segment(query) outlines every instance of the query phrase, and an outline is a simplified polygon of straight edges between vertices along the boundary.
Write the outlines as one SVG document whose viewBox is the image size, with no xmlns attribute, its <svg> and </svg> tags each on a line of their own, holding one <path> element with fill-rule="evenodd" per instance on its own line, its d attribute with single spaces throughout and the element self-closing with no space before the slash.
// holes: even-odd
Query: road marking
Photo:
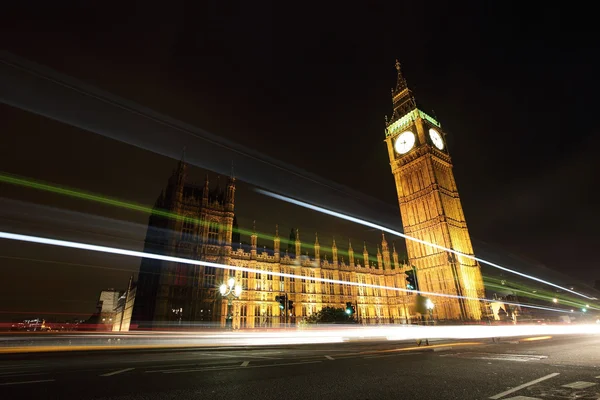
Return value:
<svg viewBox="0 0 600 400">
<path fill-rule="evenodd" d="M 589 388 L 589 387 L 597 385 L 597 383 L 594 383 L 582 381 L 578 381 L 568 384 L 562 385 L 562 387 L 565 387 L 575 389 L 582 389 Z"/>
<path fill-rule="evenodd" d="M 441 347 L 437 348 L 434 348 L 433 351 L 435 352 L 444 351 L 448 351 L 452 350 L 452 347 Z"/>
<path fill-rule="evenodd" d="M 10 365 L 0 365 L 0 369 L 18 368 L 22 368 L 39 367 L 43 365 L 41 364 L 31 364 L 23 365 L 14 364 Z"/>
<path fill-rule="evenodd" d="M 525 396 L 515 396 L 517 397 L 512 397 L 504 400 L 543 400 L 539 398 L 534 398 Z"/>
<path fill-rule="evenodd" d="M 51 382 L 56 381 L 53 379 L 49 379 L 47 380 L 42 380 L 30 381 L 12 382 L 4 383 L 0 383 L 0 386 L 11 385 L 17 385 L 34 383 Z"/>
<path fill-rule="evenodd" d="M 420 353 L 414 352 L 412 353 L 406 353 L 394 354 L 380 355 L 366 356 L 362 358 L 364 359 L 370 359 L 379 358 L 390 357 L 405 356 L 418 354 Z"/>
<path fill-rule="evenodd" d="M 123 369 L 111 372 L 109 373 L 99 375 L 105 377 L 106 377 L 115 375 L 129 371 L 136 369 L 134 368 L 125 368 L 127 369 Z"/>
<path fill-rule="evenodd" d="M 217 354 L 205 353 L 203 354 L 209 355 L 222 357 L 237 358 L 248 358 L 269 359 L 274 360 L 277 359 L 282 359 L 279 357 L 255 356 L 242 354 Z"/>
<path fill-rule="evenodd" d="M 240 369 L 239 365 L 238 367 L 205 368 L 181 370 L 166 371 L 162 373 L 179 373 L 194 372 L 211 371 L 232 370 L 236 369 Z M 285 363 L 276 364 L 262 365 L 253 365 L 244 368 L 258 368 L 275 367 L 293 365 L 321 363 L 322 361 L 309 361 L 305 362 Z"/>
<path fill-rule="evenodd" d="M 4 379 L 5 378 L 15 377 L 19 376 L 23 376 L 42 375 L 47 375 L 50 373 L 46 372 L 27 373 L 23 373 L 17 372 L 15 371 L 14 373 L 2 374 L 0 374 L 0 378 Z"/>
<path fill-rule="evenodd" d="M 526 387 L 531 386 L 538 383 L 543 381 L 554 377 L 559 375 L 561 373 L 552 373 L 550 374 L 545 376 L 529 382 L 525 383 L 514 388 L 501 393 L 500 393 L 488 398 L 494 400 L 499 399 L 507 395 L 518 391 Z"/>
<path fill-rule="evenodd" d="M 596 376 L 595 378 L 600 379 L 600 376 Z"/>
<path fill-rule="evenodd" d="M 323 356 L 329 360 L 336 360 L 334 358 L 328 355 Z"/>
<path fill-rule="evenodd" d="M 206 363 L 201 364 L 197 363 L 191 364 L 181 364 L 161 365 L 160 368 L 162 369 L 150 369 L 143 372 L 150 373 L 170 371 L 174 369 L 163 369 L 169 367 L 179 367 L 181 368 L 174 368 L 178 370 L 181 369 L 186 369 L 181 367 L 203 367 L 207 368 L 224 367 L 235 367 L 239 364 L 228 362 L 230 363 L 220 365 L 206 366 Z M 152 366 L 148 368 L 156 368 L 160 366 Z"/>
<path fill-rule="evenodd" d="M 245 361 L 241 363 L 241 367 L 247 367 L 249 363 L 249 361 Z"/>
<path fill-rule="evenodd" d="M 353 354 L 366 355 L 370 354 L 383 353 L 400 352 L 416 350 L 423 351 L 431 351 L 436 348 L 454 346 L 452 347 L 463 346 L 471 346 L 482 345 L 482 342 L 456 342 L 454 343 L 440 344 L 425 346 L 408 347 L 395 349 L 383 350 L 367 351 L 363 351 L 358 353 L 354 353 L 344 354 L 347 355 Z"/>
<path fill-rule="evenodd" d="M 489 353 L 457 353 L 455 354 L 441 355 L 441 357 L 451 357 L 471 359 L 491 360 L 512 361 L 520 362 L 537 361 L 548 358 L 548 356 L 540 355 L 511 354 Z"/>
</svg>

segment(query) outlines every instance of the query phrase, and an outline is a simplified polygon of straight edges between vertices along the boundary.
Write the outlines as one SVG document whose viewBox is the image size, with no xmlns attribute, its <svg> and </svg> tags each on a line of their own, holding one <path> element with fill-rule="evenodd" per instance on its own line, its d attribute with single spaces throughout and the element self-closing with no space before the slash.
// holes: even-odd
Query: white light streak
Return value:
<svg viewBox="0 0 600 400">
<path fill-rule="evenodd" d="M 443 250 L 463 257 L 468 258 L 504 271 L 508 272 L 549 285 L 590 300 L 593 298 L 583 294 L 542 279 L 513 270 L 471 255 L 465 254 L 452 249 L 446 248 L 442 246 L 409 236 L 402 233 L 383 226 L 341 213 L 284 196 L 260 189 L 254 189 L 258 192 L 267 196 L 319 212 L 342 219 L 359 224 L 380 230 L 416 242 L 441 250 Z"/>
<path fill-rule="evenodd" d="M 144 252 L 123 249 L 111 247 L 68 241 L 4 232 L 0 232 L 0 238 L 54 246 L 86 250 L 127 256 L 153 259 L 184 264 L 213 267 L 221 269 L 259 273 L 264 273 L 264 270 L 222 264 L 205 261 L 189 259 Z M 269 273 L 275 276 L 295 278 L 302 280 L 309 280 L 323 282 L 375 288 L 410 293 L 418 293 L 424 295 L 439 297 L 445 297 L 490 302 L 494 302 L 495 300 L 430 292 L 411 290 L 386 286 L 323 278 L 315 277 L 310 277 L 273 271 Z M 568 312 L 568 311 L 546 307 L 530 305 L 520 303 L 502 302 L 505 304 L 557 312 Z"/>
</svg>

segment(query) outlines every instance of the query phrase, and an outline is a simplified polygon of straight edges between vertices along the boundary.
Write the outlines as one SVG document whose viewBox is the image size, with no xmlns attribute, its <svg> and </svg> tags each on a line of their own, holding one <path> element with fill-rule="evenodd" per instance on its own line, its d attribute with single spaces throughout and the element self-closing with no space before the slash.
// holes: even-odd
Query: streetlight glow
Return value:
<svg viewBox="0 0 600 400">
<path fill-rule="evenodd" d="M 428 310 L 432 310 L 434 308 L 434 304 L 431 299 L 428 298 L 426 301 L 425 305 Z"/>
<path fill-rule="evenodd" d="M 230 288 L 234 288 L 233 287 L 235 284 L 235 279 L 232 277 L 231 276 L 228 280 L 228 284 Z"/>
<path fill-rule="evenodd" d="M 221 284 L 219 290 L 221 294 L 221 295 L 225 295 L 226 291 L 227 293 L 228 288 L 226 284 L 222 284 L 222 286 Z"/>
<path fill-rule="evenodd" d="M 242 293 L 243 289 L 241 285 L 236 285 L 235 288 L 234 293 L 236 297 L 240 297 Z"/>
</svg>

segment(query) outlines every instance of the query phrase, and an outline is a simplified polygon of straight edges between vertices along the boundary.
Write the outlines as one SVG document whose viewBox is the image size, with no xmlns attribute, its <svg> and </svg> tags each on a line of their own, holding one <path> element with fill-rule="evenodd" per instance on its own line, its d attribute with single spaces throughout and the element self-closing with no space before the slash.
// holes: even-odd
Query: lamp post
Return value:
<svg viewBox="0 0 600 400">
<path fill-rule="evenodd" d="M 233 317 L 232 310 L 233 300 L 240 297 L 243 290 L 241 285 L 235 283 L 235 278 L 230 277 L 227 282 L 222 284 L 219 288 L 220 293 L 223 297 L 227 299 L 227 313 L 226 326 L 228 329 L 232 329 L 232 323 Z"/>
</svg>

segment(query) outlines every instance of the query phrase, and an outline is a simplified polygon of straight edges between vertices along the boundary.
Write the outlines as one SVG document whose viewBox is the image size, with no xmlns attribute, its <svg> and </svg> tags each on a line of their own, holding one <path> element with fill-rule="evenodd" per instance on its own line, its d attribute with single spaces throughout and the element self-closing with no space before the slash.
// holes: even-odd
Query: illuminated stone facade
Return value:
<svg viewBox="0 0 600 400">
<path fill-rule="evenodd" d="M 452 169 L 452 163 L 445 144 L 444 134 L 439 123 L 433 118 L 418 109 L 414 98 L 401 73 L 400 64 L 396 63 L 398 74 L 397 86 L 392 92 L 394 110 L 391 120 L 387 122 L 386 139 L 391 168 L 396 185 L 404 231 L 409 236 L 469 255 L 473 255 L 472 245 Z M 484 289 L 480 266 L 474 260 L 430 246 L 407 240 L 406 246 L 410 265 L 416 266 L 419 290 L 475 298 L 484 298 Z M 471 319 L 478 320 L 482 318 L 481 303 L 475 300 L 463 300 L 448 298 L 436 298 L 435 317 L 442 319 Z"/>
<path fill-rule="evenodd" d="M 401 323 L 414 318 L 414 296 L 399 291 L 281 277 L 272 274 L 277 272 L 293 274 L 310 278 L 323 278 L 406 289 L 406 265 L 400 263 L 395 248 L 390 248 L 384 236 L 375 256 L 370 256 L 365 246 L 356 258 L 351 244 L 345 253 L 348 259 L 338 256 L 338 249 L 334 239 L 327 249 L 330 259 L 323 255 L 317 237 L 311 246 L 301 243 L 299 230 L 295 232 L 291 254 L 281 249 L 281 240 L 276 229 L 271 250 L 257 247 L 258 237 L 256 233 L 250 235 L 250 244 L 244 247 L 234 235 L 237 230 L 234 213 L 235 195 L 235 179 L 229 178 L 223 190 L 218 186 L 211 189 L 207 180 L 202 187 L 186 183 L 187 165 L 181 161 L 156 203 L 156 208 L 186 217 L 185 221 L 154 215 L 150 218 L 145 251 L 215 262 L 227 265 L 246 267 L 263 271 L 259 273 L 226 270 L 210 267 L 185 265 L 149 259 L 143 259 L 140 269 L 132 325 L 143 327 L 165 327 L 196 322 L 215 322 L 221 326 L 225 321 L 227 304 L 217 293 L 217 287 L 232 275 L 244 288 L 241 298 L 233 301 L 233 328 L 281 326 L 285 318 L 274 297 L 285 293 L 293 303 L 288 322 L 297 323 L 326 306 L 344 307 L 348 301 L 355 305 L 358 319 L 363 323 Z"/>
<path fill-rule="evenodd" d="M 251 235 L 251 251 L 239 249 L 231 253 L 230 261 L 231 265 L 258 269 L 265 272 L 257 273 L 236 271 L 231 273 L 243 286 L 245 290 L 240 300 L 234 303 L 234 326 L 245 327 L 276 326 L 283 321 L 275 297 L 281 293 L 288 293 L 288 299 L 294 302 L 290 313 L 292 322 L 297 322 L 327 306 L 345 309 L 346 302 L 351 302 L 356 308 L 358 320 L 363 323 L 401 323 L 414 314 L 414 296 L 407 296 L 404 292 L 375 288 L 316 281 L 309 278 L 319 278 L 400 288 L 406 289 L 406 266 L 399 263 L 398 255 L 395 249 L 390 250 L 384 236 L 381 247 L 377 253 L 377 262 L 369 262 L 369 254 L 364 246 L 360 258 L 355 256 L 350 243 L 348 250 L 348 262 L 338 256 L 338 249 L 334 239 L 330 248 L 331 260 L 321 256 L 318 237 L 312 247 L 312 254 L 300 254 L 304 247 L 300 240 L 300 232 L 296 231 L 293 255 L 280 252 L 280 239 L 277 231 L 273 240 L 274 252 L 266 251 L 259 253 L 256 247 L 256 235 Z M 278 272 L 297 275 L 308 279 L 291 278 L 274 276 L 271 272 Z"/>
</svg>

